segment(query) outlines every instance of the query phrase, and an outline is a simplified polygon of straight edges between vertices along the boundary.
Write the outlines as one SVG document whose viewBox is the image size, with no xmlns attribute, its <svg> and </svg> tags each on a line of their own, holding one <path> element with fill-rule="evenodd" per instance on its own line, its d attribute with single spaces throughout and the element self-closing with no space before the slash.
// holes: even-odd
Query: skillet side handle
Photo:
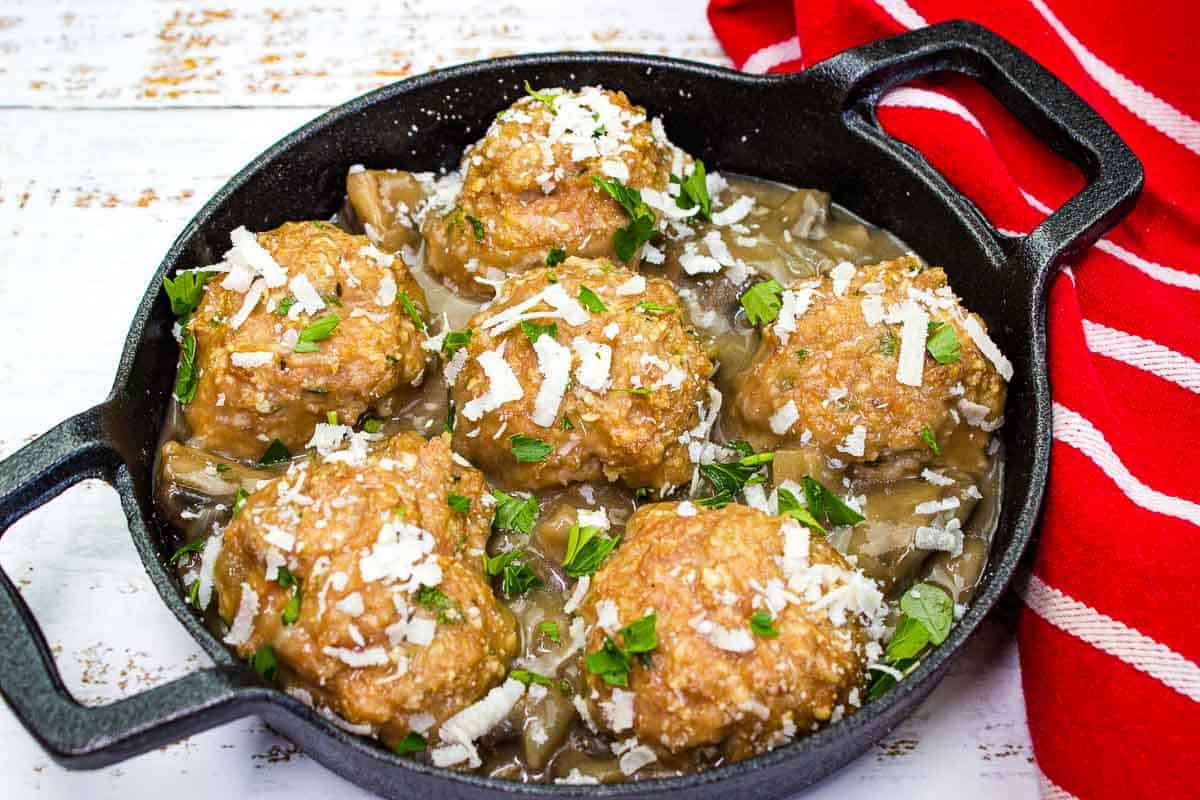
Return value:
<svg viewBox="0 0 1200 800">
<path fill-rule="evenodd" d="M 1032 232 L 1018 240 L 1015 259 L 1027 271 L 1040 297 L 1055 266 L 1089 246 L 1129 210 L 1142 188 L 1144 177 L 1141 162 L 1110 126 L 1076 93 L 1028 55 L 1003 38 L 976 23 L 961 20 L 942 23 L 843 52 L 811 68 L 839 91 L 840 106 L 850 129 L 876 143 L 950 193 L 956 191 L 914 148 L 889 136 L 880 128 L 875 112 L 881 96 L 892 88 L 920 77 L 948 70 L 977 79 L 1017 118 L 1052 149 L 1079 167 L 1087 179 L 1086 187 L 1043 220 Z M 997 241 L 1005 239 L 987 222 Z"/>
<path fill-rule="evenodd" d="M 210 668 L 104 706 L 89 707 L 79 704 L 66 689 L 40 627 L 9 577 L 0 568 L 0 692 L 26 728 L 55 760 L 69 768 L 95 768 L 107 765 L 252 712 L 239 690 L 244 670 Z M 84 479 L 100 479 L 112 484 L 118 471 L 125 468 L 107 432 L 108 405 L 101 405 L 68 419 L 0 463 L 0 537 L 17 520 Z"/>
</svg>

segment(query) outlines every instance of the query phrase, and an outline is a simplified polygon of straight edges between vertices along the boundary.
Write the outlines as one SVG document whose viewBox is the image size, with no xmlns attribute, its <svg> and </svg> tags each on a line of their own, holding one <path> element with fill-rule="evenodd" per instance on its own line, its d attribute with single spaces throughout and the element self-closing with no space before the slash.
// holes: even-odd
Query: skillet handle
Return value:
<svg viewBox="0 0 1200 800">
<path fill-rule="evenodd" d="M 1016 240 L 1015 260 L 1028 272 L 1039 297 L 1056 265 L 1089 246 L 1129 210 L 1143 186 L 1143 170 L 1140 161 L 1109 125 L 1077 94 L 1027 54 L 993 32 L 977 24 L 961 20 L 937 24 L 840 53 L 811 69 L 836 89 L 835 98 L 850 130 L 889 152 L 943 192 L 957 192 L 917 150 L 882 131 L 875 114 L 879 98 L 891 88 L 933 73 L 951 71 L 977 79 L 1018 119 L 1052 149 L 1079 167 L 1087 180 L 1086 187 L 1043 220 L 1031 233 Z M 1006 239 L 979 213 L 979 217 L 1000 243 Z"/>
<path fill-rule="evenodd" d="M 50 650 L 38 624 L 9 577 L 0 568 L 0 691 L 21 722 L 56 761 L 70 768 L 93 768 L 104 766 L 252 712 L 239 690 L 247 671 L 234 668 L 208 668 L 105 706 L 89 707 L 79 704 L 65 687 Z M 109 432 L 110 407 L 101 405 L 68 419 L 0 463 L 0 537 L 17 520 L 83 479 L 101 479 L 113 485 L 124 465 Z"/>
</svg>

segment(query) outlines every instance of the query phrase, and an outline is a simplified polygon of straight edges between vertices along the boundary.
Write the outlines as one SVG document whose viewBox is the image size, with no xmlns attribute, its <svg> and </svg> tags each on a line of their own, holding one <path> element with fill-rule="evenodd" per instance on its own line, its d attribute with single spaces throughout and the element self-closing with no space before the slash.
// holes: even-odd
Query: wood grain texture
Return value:
<svg viewBox="0 0 1200 800">
<path fill-rule="evenodd" d="M 105 397 L 130 317 L 162 253 L 211 192 L 264 147 L 332 104 L 416 71 L 504 53 L 559 49 L 630 49 L 723 62 L 698 0 L 661 0 L 655 3 L 449 3 L 427 0 L 393 3 L 302 4 L 242 2 L 226 6 L 128 0 L 124 2 L 0 2 L 0 314 L 6 334 L 0 352 L 0 458 L 59 421 Z M 165 610 L 136 558 L 114 493 L 102 484 L 86 483 L 17 524 L 0 539 L 0 564 L 18 584 L 43 625 L 68 685 L 83 702 L 104 703 L 199 668 L 207 659 Z M 804 796 L 810 798 L 928 797 L 1019 798 L 1037 793 L 1009 612 L 990 619 L 931 699 L 877 748 Z M 251 717 L 97 773 L 68 773 L 52 764 L 5 708 L 0 709 L 0 773 L 6 777 L 3 797 L 159 799 L 165 787 L 181 798 L 275 795 L 292 798 L 361 797 L 366 795 L 313 763 Z"/>
</svg>

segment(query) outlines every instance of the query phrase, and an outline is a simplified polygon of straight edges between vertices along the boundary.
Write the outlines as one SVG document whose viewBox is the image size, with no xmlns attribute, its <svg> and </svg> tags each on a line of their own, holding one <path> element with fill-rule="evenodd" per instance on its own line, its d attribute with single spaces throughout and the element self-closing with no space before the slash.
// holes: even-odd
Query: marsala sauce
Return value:
<svg viewBox="0 0 1200 800">
<path fill-rule="evenodd" d="M 836 462 L 819 463 L 808 451 L 776 451 L 771 483 L 809 474 L 837 491 L 866 497 L 867 520 L 855 528 L 834 529 L 831 540 L 895 599 L 915 580 L 929 580 L 945 588 L 959 605 L 969 602 L 983 573 L 998 518 L 1003 459 L 997 440 L 981 455 L 987 435 L 961 424 L 942 450 L 937 469 L 956 483 L 941 488 L 921 479 L 896 479 L 887 466 L 840 470 Z M 826 272 L 841 260 L 863 265 L 893 259 L 910 251 L 900 240 L 831 203 L 823 193 L 740 176 L 726 176 L 734 193 L 754 195 L 757 207 L 742 223 L 753 227 L 754 246 L 743 246 L 726 230 L 725 235 L 732 254 L 783 284 Z M 516 617 L 522 643 L 518 658 L 537 659 L 535 671 L 582 686 L 577 658 L 538 648 L 535 631 L 540 621 L 557 620 L 565 633 L 570 619 L 562 610 L 574 583 L 560 568 L 576 507 L 605 506 L 618 535 L 637 505 L 632 492 L 615 485 L 585 484 L 536 492 L 542 511 L 532 537 L 507 532 L 494 534 L 488 548 L 490 555 L 518 546 L 527 551 L 527 561 L 545 582 L 544 588 L 504 601 Z M 539 701 L 523 698 L 503 724 L 481 741 L 482 773 L 519 781 L 551 781 L 575 770 L 604 782 L 626 780 L 606 742 L 585 728 L 569 699 L 552 690 Z M 239 486 L 248 490 L 283 471 L 243 464 L 185 446 L 189 434 L 178 405 L 173 400 L 163 432 L 155 491 L 160 510 L 180 531 L 182 541 L 193 541 L 227 522 L 233 497 Z M 688 304 L 695 327 L 710 339 L 720 367 L 714 382 L 728 399 L 733 391 L 733 377 L 748 365 L 758 344 L 758 333 L 743 320 L 736 287 L 722 274 L 694 278 L 683 273 L 676 260 L 679 245 L 667 243 L 667 261 L 658 268 L 643 264 L 642 272 L 671 278 Z M 440 433 L 447 413 L 447 391 L 440 368 L 433 366 L 420 389 L 384 399 L 374 410 L 388 435 L 407 429 L 432 437 Z M 917 503 L 957 495 L 975 485 L 982 497 L 975 504 L 966 499 L 959 511 L 965 533 L 962 554 L 919 550 L 911 545 L 912 530 L 930 518 L 912 513 Z M 464 328 L 481 303 L 464 299 L 440 284 L 420 264 L 410 268 L 424 289 L 436 321 L 445 315 L 450 328 Z M 698 754 L 692 758 L 659 761 L 640 770 L 633 779 L 657 777 L 717 766 L 720 757 Z M 739 438 L 724 418 L 713 432 L 717 441 Z M 297 683 L 295 676 L 281 668 L 281 682 L 320 695 L 318 688 Z M 532 717 L 539 718 L 547 740 L 539 744 L 530 734 Z M 352 214 L 342 213 L 342 224 L 357 234 L 363 230 Z M 810 239 L 790 234 L 799 221 L 810 227 Z M 210 608 L 206 620 L 220 633 L 225 627 Z M 502 475 L 487 475 L 495 487 L 508 488 Z M 177 569 L 182 582 L 191 567 L 185 558 Z"/>
</svg>

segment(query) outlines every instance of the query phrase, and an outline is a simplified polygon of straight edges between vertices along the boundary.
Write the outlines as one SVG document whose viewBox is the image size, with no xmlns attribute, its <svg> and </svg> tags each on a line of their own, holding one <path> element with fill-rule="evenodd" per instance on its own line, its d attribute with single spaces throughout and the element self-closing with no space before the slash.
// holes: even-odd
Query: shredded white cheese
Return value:
<svg viewBox="0 0 1200 800">
<path fill-rule="evenodd" d="M 254 351 L 252 352 L 235 352 L 230 354 L 230 360 L 233 366 L 244 368 L 254 368 L 271 364 L 274 359 L 274 353 L 266 351 Z"/>
<path fill-rule="evenodd" d="M 929 317 L 926 311 L 913 301 L 905 301 L 901 309 L 902 324 L 900 340 L 900 349 L 896 377 L 900 383 L 911 386 L 921 386 L 923 381 L 924 358 Z"/>
<path fill-rule="evenodd" d="M 223 641 L 227 644 L 234 646 L 239 646 L 249 641 L 252 632 L 254 618 L 258 611 L 259 605 L 259 599 L 257 594 L 247 582 L 242 582 L 238 609 L 234 619 Z"/>
<path fill-rule="evenodd" d="M 520 399 L 524 394 L 520 383 L 512 369 L 505 359 L 500 348 L 483 352 L 476 358 L 489 381 L 489 387 L 484 394 L 465 403 L 460 413 L 468 420 L 477 421 L 486 413 L 495 410 L 505 403 Z"/>
<path fill-rule="evenodd" d="M 781 436 L 787 433 L 794 424 L 799 421 L 800 417 L 797 405 L 794 400 L 789 400 L 785 405 L 776 410 L 769 420 L 770 427 L 773 433 Z"/>
<path fill-rule="evenodd" d="M 581 385 L 596 392 L 604 391 L 609 386 L 609 376 L 611 367 L 612 349 L 608 344 L 596 343 L 578 335 L 572 341 L 572 346 L 579 361 L 579 365 L 576 369 L 575 376 Z"/>
<path fill-rule="evenodd" d="M 199 571 L 197 594 L 197 600 L 202 610 L 207 608 L 212 598 L 215 574 L 215 565 L 223 545 L 223 536 L 218 534 L 210 536 L 206 541 L 201 556 L 201 561 Z"/>
<path fill-rule="evenodd" d="M 535 399 L 532 417 L 534 423 L 543 427 L 552 427 L 557 417 L 562 399 L 569 383 L 572 357 L 570 349 L 560 344 L 550 335 L 542 335 L 534 342 L 533 347 L 537 357 L 539 370 L 542 375 L 542 381 Z"/>
<path fill-rule="evenodd" d="M 1014 373 L 1012 364 L 1003 354 L 995 343 L 974 316 L 966 316 L 962 323 L 968 335 L 979 349 L 993 364 L 1003 379 L 1007 382 L 1011 381 Z"/>
<path fill-rule="evenodd" d="M 844 437 L 843 441 L 837 445 L 837 450 L 855 457 L 863 457 L 865 450 L 866 434 L 867 432 L 865 427 L 861 425 L 855 425 L 852 432 Z"/>
</svg>

